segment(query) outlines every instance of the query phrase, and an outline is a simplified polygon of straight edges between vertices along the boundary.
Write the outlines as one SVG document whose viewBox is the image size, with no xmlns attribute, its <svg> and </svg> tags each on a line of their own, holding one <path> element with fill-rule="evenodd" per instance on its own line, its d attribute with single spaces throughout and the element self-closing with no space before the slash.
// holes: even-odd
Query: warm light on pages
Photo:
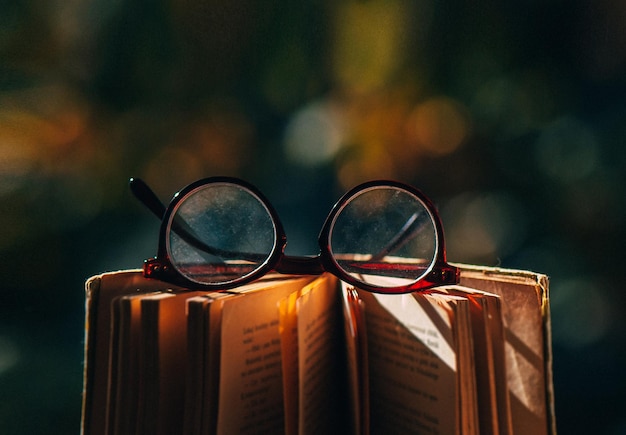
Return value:
<svg viewBox="0 0 626 435">
<path fill-rule="evenodd" d="M 444 322 L 447 327 L 450 328 L 449 319 L 445 316 L 441 316 L 441 319 L 432 319 L 430 316 L 417 301 L 412 294 L 393 295 L 377 294 L 373 294 L 377 301 L 417 338 L 424 344 L 444 363 L 452 370 L 457 371 L 455 354 L 446 338 L 452 334 L 449 328 L 447 331 L 440 330 L 437 324 Z"/>
</svg>

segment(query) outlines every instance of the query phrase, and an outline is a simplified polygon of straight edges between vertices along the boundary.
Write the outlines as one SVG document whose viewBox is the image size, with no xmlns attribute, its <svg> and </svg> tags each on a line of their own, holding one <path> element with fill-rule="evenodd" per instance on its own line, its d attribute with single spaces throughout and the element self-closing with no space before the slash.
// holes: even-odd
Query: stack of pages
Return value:
<svg viewBox="0 0 626 435">
<path fill-rule="evenodd" d="M 87 281 L 85 372 L 82 428 L 83 434 L 311 434 L 315 433 L 533 434 L 556 433 L 553 408 L 548 281 L 544 275 L 520 271 L 461 265 L 461 284 L 437 288 L 427 292 L 393 295 L 369 293 L 346 285 L 331 275 L 298 276 L 273 275 L 228 292 L 182 291 L 162 282 L 145 279 L 138 270 L 104 273 Z"/>
</svg>

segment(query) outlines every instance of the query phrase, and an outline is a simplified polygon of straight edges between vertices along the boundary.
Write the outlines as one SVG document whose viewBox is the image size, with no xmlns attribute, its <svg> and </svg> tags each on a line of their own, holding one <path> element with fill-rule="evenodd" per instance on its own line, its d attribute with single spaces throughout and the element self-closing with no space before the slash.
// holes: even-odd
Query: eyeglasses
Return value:
<svg viewBox="0 0 626 435">
<path fill-rule="evenodd" d="M 359 185 L 348 192 L 334 205 L 319 234 L 319 255 L 301 257 L 284 255 L 287 239 L 278 215 L 263 194 L 250 184 L 239 179 L 227 177 L 213 177 L 196 181 L 175 194 L 167 208 L 141 179 L 132 178 L 129 185 L 133 194 L 158 217 L 162 219 L 157 256 L 144 262 L 144 276 L 195 289 L 227 290 L 260 278 L 271 271 L 287 274 L 319 274 L 328 271 L 349 284 L 364 290 L 381 293 L 406 293 L 459 282 L 459 269 L 446 263 L 442 224 L 434 206 L 428 198 L 414 187 L 393 181 L 372 181 Z"/>
</svg>

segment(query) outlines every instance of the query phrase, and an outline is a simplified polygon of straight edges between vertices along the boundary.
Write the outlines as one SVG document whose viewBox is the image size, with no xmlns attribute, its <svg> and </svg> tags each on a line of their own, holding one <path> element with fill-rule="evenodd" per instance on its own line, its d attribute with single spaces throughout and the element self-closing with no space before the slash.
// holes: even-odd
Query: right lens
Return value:
<svg viewBox="0 0 626 435">
<path fill-rule="evenodd" d="M 167 232 L 167 252 L 173 266 L 184 276 L 190 280 L 202 284 L 228 284 L 253 274 L 264 265 L 273 252 L 277 239 L 277 232 L 270 213 L 261 199 L 253 192 L 244 186 L 227 182 L 215 182 L 202 185 L 192 190 L 179 199 L 169 218 Z"/>
<path fill-rule="evenodd" d="M 330 236 L 330 251 L 338 267 L 354 281 L 381 288 L 408 286 L 422 279 L 433 268 L 438 246 L 437 233 L 433 216 L 424 202 L 413 193 L 396 186 L 378 185 L 356 192 L 338 211 L 331 225 Z"/>
</svg>

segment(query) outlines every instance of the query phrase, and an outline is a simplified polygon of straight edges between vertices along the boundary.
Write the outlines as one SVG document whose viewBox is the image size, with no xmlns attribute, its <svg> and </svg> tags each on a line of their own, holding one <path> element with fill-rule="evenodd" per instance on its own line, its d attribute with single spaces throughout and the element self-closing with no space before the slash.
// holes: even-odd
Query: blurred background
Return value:
<svg viewBox="0 0 626 435">
<path fill-rule="evenodd" d="M 551 283 L 557 424 L 561 433 L 626 434 L 625 315 L 621 252 L 626 238 L 626 3 L 618 0 L 478 0 L 337 0 L 278 1 L 204 0 L 0 0 L 0 434 L 71 434 L 79 431 L 81 405 L 85 279 L 100 272 L 137 267 L 156 253 L 158 221 L 130 195 L 128 177 L 142 176 L 165 202 L 188 182 L 210 175 L 237 175 L 257 185 L 276 206 L 289 236 L 289 254 L 316 254 L 316 236 L 331 205 L 351 186 L 373 178 L 391 178 L 414 184 L 432 198 L 441 212 L 447 238 L 449 260 L 532 270 L 549 274 Z"/>
</svg>

